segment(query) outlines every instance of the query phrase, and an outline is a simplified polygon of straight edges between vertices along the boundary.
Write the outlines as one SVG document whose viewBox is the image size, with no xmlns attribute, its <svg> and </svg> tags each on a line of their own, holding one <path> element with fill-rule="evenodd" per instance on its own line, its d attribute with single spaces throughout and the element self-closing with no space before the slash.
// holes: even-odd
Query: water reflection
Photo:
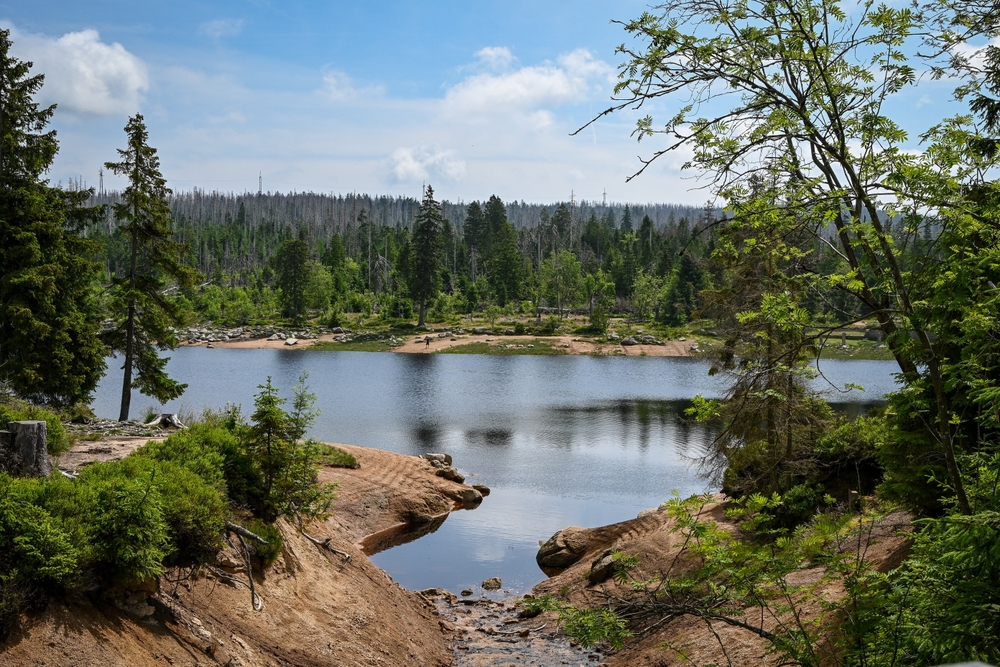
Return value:
<svg viewBox="0 0 1000 667">
<path fill-rule="evenodd" d="M 686 421 L 682 413 L 695 393 L 718 398 L 722 393 L 722 378 L 707 376 L 705 362 L 690 358 L 630 358 L 374 354 L 368 353 L 182 348 L 174 351 L 166 371 L 189 387 L 184 397 L 156 411 L 175 412 L 238 403 L 250 414 L 257 387 L 269 374 L 281 394 L 288 397 L 302 370 L 310 370 L 310 389 L 317 395 L 321 416 L 308 434 L 324 440 L 377 447 L 415 456 L 432 451 L 449 452 L 469 483 L 484 483 L 494 491 L 475 512 L 453 514 L 434 533 L 374 556 L 402 585 L 413 588 L 469 586 L 491 576 L 501 576 L 507 585 L 523 591 L 542 578 L 533 560 L 538 542 L 567 525 L 595 526 L 624 520 L 669 498 L 673 489 L 684 495 L 712 490 L 690 462 L 704 453 L 715 435 L 708 427 Z M 868 388 L 863 399 L 871 401 L 894 387 L 892 362 L 824 362 L 825 375 L 839 385 L 861 378 Z M 97 390 L 94 409 L 99 416 L 117 415 L 118 377 L 106 377 Z M 132 403 L 140 410 L 146 403 L 137 395 Z"/>
</svg>

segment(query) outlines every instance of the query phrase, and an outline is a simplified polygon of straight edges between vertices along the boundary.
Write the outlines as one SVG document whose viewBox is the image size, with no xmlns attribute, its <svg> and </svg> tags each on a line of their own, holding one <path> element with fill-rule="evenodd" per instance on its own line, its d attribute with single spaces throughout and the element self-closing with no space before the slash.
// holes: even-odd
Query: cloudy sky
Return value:
<svg viewBox="0 0 1000 667">
<path fill-rule="evenodd" d="M 419 195 L 422 182 L 432 183 L 441 198 L 469 201 L 496 194 L 505 199 L 549 203 L 575 197 L 599 201 L 606 190 L 609 201 L 700 203 L 707 197 L 697 181 L 679 171 L 685 156 L 668 156 L 631 183 L 624 182 L 655 145 L 630 138 L 635 118 L 625 115 L 602 121 L 575 137 L 569 134 L 609 104 L 619 62 L 613 50 L 628 37 L 613 21 L 637 17 L 648 5 L 634 0 L 569 0 L 306 2 L 262 0 L 176 0 L 172 2 L 0 0 L 0 26 L 11 29 L 15 56 L 32 62 L 47 77 L 40 101 L 59 104 L 54 123 L 62 148 L 51 174 L 53 182 L 79 177 L 96 186 L 101 164 L 114 158 L 128 116 L 140 111 L 146 117 L 151 142 L 160 152 L 164 175 L 175 190 L 255 191 L 261 172 L 265 190 Z M 909 107 L 932 112 L 935 100 L 921 92 L 908 101 Z M 105 186 L 117 184 L 105 174 Z"/>
</svg>

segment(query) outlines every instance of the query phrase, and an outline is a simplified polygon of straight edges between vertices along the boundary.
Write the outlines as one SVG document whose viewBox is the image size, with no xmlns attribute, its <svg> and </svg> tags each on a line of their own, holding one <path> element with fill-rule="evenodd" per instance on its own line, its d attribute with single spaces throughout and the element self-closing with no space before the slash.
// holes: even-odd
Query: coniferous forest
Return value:
<svg viewBox="0 0 1000 667">
<path fill-rule="evenodd" d="M 717 436 L 701 460 L 702 470 L 726 496 L 727 531 L 701 513 L 705 498 L 667 502 L 692 567 L 679 572 L 644 572 L 641 554 L 606 553 L 617 592 L 588 609 L 552 595 L 527 601 L 528 613 L 553 612 L 576 642 L 614 648 L 683 617 L 751 630 L 780 664 L 886 666 L 1000 659 L 1000 291 L 1000 46 L 1000 13 L 994 3 L 937 1 L 911 6 L 843 6 L 834 0 L 674 0 L 621 25 L 631 41 L 617 50 L 622 61 L 612 104 L 600 117 L 683 99 L 671 116 L 639 118 L 636 135 L 659 144 L 637 173 L 671 149 L 690 149 L 689 167 L 710 181 L 711 198 L 702 206 L 574 201 L 543 205 L 503 200 L 487 192 L 471 202 L 439 201 L 431 184 L 409 198 L 365 194 L 172 192 L 163 176 L 142 115 L 130 117 L 117 155 L 104 165 L 130 182 L 120 193 L 53 186 L 46 177 L 59 145 L 48 126 L 56 109 L 34 102 L 44 77 L 10 55 L 10 32 L 0 31 L 0 412 L 12 418 L 68 416 L 91 397 L 111 352 L 124 362 L 121 420 L 127 420 L 132 388 L 166 402 L 186 387 L 166 374 L 164 357 L 186 326 L 287 324 L 302 328 L 365 327 L 409 334 L 442 323 L 511 321 L 527 334 L 565 333 L 612 341 L 611 326 L 677 335 L 705 334 L 705 371 L 727 378 L 723 400 L 696 397 L 680 419 L 712 424 Z M 0 635 L 14 632 L 21 614 L 50 598 L 161 574 L 171 563 L 208 563 L 232 511 L 270 532 L 275 520 L 323 517 L 331 510 L 331 491 L 316 482 L 321 446 L 301 439 L 313 413 L 303 378 L 289 414 L 268 380 L 248 421 L 237 410 L 206 415 L 204 423 L 139 455 L 70 479 L 29 481 L 0 472 Z M 861 330 L 898 372 L 901 389 L 857 419 L 835 411 L 810 385 L 830 337 Z M 936 120 L 915 149 L 887 100 L 921 83 L 921 79 L 953 81 L 959 113 Z M 861 546 L 875 525 L 891 514 L 908 516 L 907 554 L 887 572 L 870 567 Z M 175 491 L 183 485 L 202 501 L 202 515 Z M 806 567 L 822 569 L 820 584 L 800 583 Z M 981 57 L 963 50 L 970 39 L 985 43 Z M 143 505 L 154 487 L 157 507 Z"/>
</svg>

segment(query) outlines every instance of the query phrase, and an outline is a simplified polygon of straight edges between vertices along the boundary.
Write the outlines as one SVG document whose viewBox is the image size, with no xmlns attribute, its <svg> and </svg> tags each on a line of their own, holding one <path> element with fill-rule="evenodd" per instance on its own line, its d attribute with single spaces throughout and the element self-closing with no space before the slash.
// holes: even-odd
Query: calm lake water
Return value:
<svg viewBox="0 0 1000 667">
<path fill-rule="evenodd" d="M 477 510 L 454 512 L 436 532 L 373 556 L 372 560 L 407 588 L 475 589 L 486 577 L 501 576 L 506 591 L 523 592 L 546 577 L 533 562 L 539 543 L 567 525 L 597 526 L 633 518 L 640 510 L 658 505 L 676 491 L 683 496 L 712 490 L 698 474 L 696 459 L 714 436 L 707 428 L 683 423 L 677 416 L 696 393 L 717 398 L 723 389 L 722 379 L 709 377 L 705 362 L 690 358 L 551 356 L 419 355 L 291 350 L 255 350 L 191 347 L 172 351 L 168 373 L 189 386 L 182 398 L 161 408 L 145 396 L 133 394 L 133 418 L 148 404 L 163 412 L 195 411 L 237 402 L 249 415 L 257 388 L 268 376 L 286 397 L 304 369 L 310 371 L 309 386 L 322 412 L 309 434 L 319 439 L 375 447 L 412 455 L 442 451 L 450 453 L 469 483 L 485 483 L 493 491 Z M 823 374 L 838 387 L 850 382 L 864 384 L 866 391 L 831 394 L 829 398 L 856 413 L 894 388 L 895 363 L 878 361 L 824 361 Z M 121 388 L 115 359 L 98 389 L 93 407 L 99 416 L 116 418 Z"/>
</svg>

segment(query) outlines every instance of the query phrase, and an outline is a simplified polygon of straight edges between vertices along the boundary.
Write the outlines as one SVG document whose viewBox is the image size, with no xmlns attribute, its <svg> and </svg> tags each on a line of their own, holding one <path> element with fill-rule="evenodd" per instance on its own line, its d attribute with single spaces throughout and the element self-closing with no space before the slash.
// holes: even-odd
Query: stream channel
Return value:
<svg viewBox="0 0 1000 667">
<path fill-rule="evenodd" d="M 431 355 L 295 350 L 186 347 L 172 351 L 167 373 L 189 386 L 183 397 L 160 408 L 152 399 L 133 392 L 133 416 L 149 404 L 158 412 L 195 412 L 236 402 L 249 416 L 257 388 L 269 375 L 282 396 L 288 397 L 302 370 L 310 371 L 308 383 L 322 412 L 308 434 L 321 440 L 381 448 L 409 455 L 449 452 L 468 483 L 484 483 L 493 491 L 476 510 L 453 512 L 436 532 L 372 556 L 372 561 L 410 590 L 438 587 L 457 592 L 495 576 L 502 577 L 504 594 L 523 593 L 546 577 L 533 561 L 540 542 L 567 525 L 594 527 L 634 518 L 641 510 L 661 504 L 675 491 L 683 496 L 715 490 L 698 474 L 697 458 L 714 438 L 711 430 L 678 419 L 693 396 L 720 397 L 723 380 L 707 375 L 708 364 L 696 358 L 550 356 Z M 817 379 L 817 388 L 830 390 L 829 401 L 857 415 L 894 388 L 894 361 L 828 361 L 820 366 L 828 380 L 839 387 L 851 382 L 863 385 L 866 391 L 832 392 L 828 383 Z M 93 407 L 99 417 L 116 417 L 120 398 L 120 360 L 109 359 L 108 372 L 97 390 Z"/>
</svg>

